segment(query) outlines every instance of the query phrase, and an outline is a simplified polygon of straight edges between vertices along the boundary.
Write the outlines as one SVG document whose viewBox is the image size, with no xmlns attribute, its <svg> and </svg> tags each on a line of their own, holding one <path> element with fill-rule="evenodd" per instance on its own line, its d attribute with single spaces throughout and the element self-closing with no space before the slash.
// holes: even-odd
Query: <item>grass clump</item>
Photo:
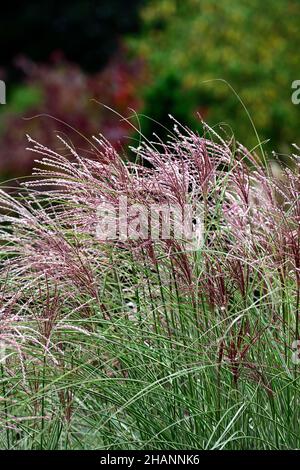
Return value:
<svg viewBox="0 0 300 470">
<path fill-rule="evenodd" d="M 30 139 L 30 150 L 43 155 L 31 179 L 16 196 L 1 191 L 1 254 L 0 329 L 1 351 L 0 447 L 13 449 L 299 449 L 299 374 L 295 341 L 299 339 L 300 241 L 299 156 L 294 155 L 292 169 L 262 163 L 242 146 L 225 141 L 206 125 L 202 137 L 177 124 L 169 142 L 143 142 L 136 150 L 136 163 L 126 161 L 102 138 L 94 138 L 88 158 L 81 155 L 65 141 L 65 146 L 72 158 L 58 154 Z M 137 239 L 100 240 L 96 237 L 97 207 L 104 202 L 116 208 L 121 195 L 148 208 L 152 204 L 202 204 L 203 241 L 191 249 L 176 237 L 154 240 L 150 236 Z"/>
</svg>

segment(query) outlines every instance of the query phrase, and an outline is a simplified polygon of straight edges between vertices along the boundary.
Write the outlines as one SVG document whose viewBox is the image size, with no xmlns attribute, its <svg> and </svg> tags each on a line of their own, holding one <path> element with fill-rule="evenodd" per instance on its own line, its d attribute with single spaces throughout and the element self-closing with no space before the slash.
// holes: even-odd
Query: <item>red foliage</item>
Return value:
<svg viewBox="0 0 300 470">
<path fill-rule="evenodd" d="M 57 140 L 55 136 L 58 132 L 63 134 L 68 133 L 74 146 L 89 148 L 87 142 L 79 133 L 88 136 L 101 132 L 112 144 L 115 148 L 119 149 L 128 137 L 130 126 L 113 112 L 94 101 L 94 99 L 113 109 L 124 116 L 128 115 L 130 108 L 136 110 L 140 108 L 140 103 L 136 96 L 136 88 L 143 78 L 143 68 L 141 63 L 125 61 L 121 54 L 114 58 L 104 70 L 94 75 L 87 75 L 76 65 L 68 63 L 59 57 L 50 65 L 37 65 L 25 58 L 18 58 L 18 65 L 24 70 L 27 85 L 41 91 L 42 101 L 38 105 L 32 106 L 22 115 L 15 113 L 7 113 L 4 117 L 4 124 L 0 142 L 0 171 L 1 175 L 14 176 L 27 175 L 31 172 L 33 160 L 32 155 L 25 151 L 27 134 L 43 142 L 48 146 L 55 146 Z M 70 134 L 70 127 L 74 128 L 74 132 Z M 39 116 L 45 113 L 49 116 Z M 23 118 L 32 118 L 27 121 Z"/>
</svg>

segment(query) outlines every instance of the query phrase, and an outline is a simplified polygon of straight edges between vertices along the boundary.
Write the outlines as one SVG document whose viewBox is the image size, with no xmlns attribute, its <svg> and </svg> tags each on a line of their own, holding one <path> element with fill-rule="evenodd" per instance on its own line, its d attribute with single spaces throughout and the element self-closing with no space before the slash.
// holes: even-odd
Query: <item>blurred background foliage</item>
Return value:
<svg viewBox="0 0 300 470">
<path fill-rule="evenodd" d="M 138 7 L 143 4 L 143 0 L 66 0 L 62 1 L 48 0 L 43 2 L 36 0 L 29 0 L 25 2 L 11 2 L 5 2 L 1 5 L 0 28 L 0 37 L 2 46 L 0 64 L 7 67 L 12 79 L 19 78 L 21 71 L 14 67 L 14 59 L 21 54 L 29 57 L 35 61 L 46 61 L 53 53 L 62 52 L 66 59 L 79 65 L 87 72 L 96 72 L 107 63 L 118 48 L 120 39 L 124 33 L 137 31 L 139 26 Z"/>
<path fill-rule="evenodd" d="M 25 78 L 23 84 L 15 89 L 11 101 L 6 105 L 5 112 L 0 117 L 0 174 L 4 177 L 27 175 L 31 173 L 34 156 L 31 152 L 26 152 L 27 140 L 27 133 L 36 140 L 66 155 L 66 149 L 56 137 L 57 133 L 70 144 L 76 148 L 90 150 L 91 146 L 88 142 L 92 135 L 97 135 L 100 131 L 118 150 L 128 143 L 125 137 L 130 134 L 131 128 L 127 121 L 123 120 L 108 108 L 115 110 L 122 115 L 128 114 L 128 108 L 136 109 L 141 107 L 136 93 L 136 89 L 142 79 L 143 70 L 138 61 L 124 61 L 123 54 L 115 56 L 102 71 L 91 75 L 84 73 L 78 65 L 70 63 L 62 59 L 49 64 L 39 65 L 25 58 L 19 60 L 19 66 L 23 71 Z"/>
<path fill-rule="evenodd" d="M 196 129 L 200 129 L 198 114 L 212 126 L 222 123 L 223 132 L 229 137 L 234 133 L 235 137 L 251 148 L 258 145 L 253 130 L 241 103 L 230 87 L 234 88 L 251 114 L 261 140 L 269 140 L 264 147 L 269 153 L 272 149 L 284 153 L 290 151 L 290 143 L 299 141 L 300 107 L 291 103 L 291 83 L 300 78 L 300 62 L 298 58 L 300 7 L 300 0 L 144 0 L 84 0 L 39 2 L 32 0 L 24 3 L 2 5 L 0 21 L 0 79 L 5 79 L 7 86 L 7 105 L 0 105 L 0 174 L 2 179 L 30 174 L 33 156 L 25 151 L 26 133 L 48 145 L 57 147 L 56 130 L 72 140 L 72 144 L 87 149 L 90 145 L 81 137 L 101 132 L 118 148 L 124 148 L 131 130 L 128 124 L 106 108 L 93 102 L 93 98 L 125 116 L 132 115 L 132 108 L 139 113 L 142 131 L 148 138 L 154 131 L 164 138 L 167 133 L 156 121 L 170 129 L 172 125 L 168 113 Z M 26 120 L 40 114 L 48 114 L 59 120 L 43 117 Z"/>
<path fill-rule="evenodd" d="M 248 119 L 238 99 L 227 84 L 213 79 L 225 79 L 236 91 L 247 107 L 258 130 L 261 140 L 271 139 L 270 144 L 265 148 L 285 151 L 288 144 L 300 138 L 299 129 L 300 108 L 291 103 L 291 82 L 300 77 L 299 45 L 300 5 L 299 0 L 163 0 L 152 0 L 141 10 L 142 32 L 130 41 L 132 50 L 143 58 L 148 66 L 151 74 L 150 84 L 144 87 L 143 94 L 145 102 L 144 112 L 159 121 L 165 123 L 167 111 L 194 126 L 197 112 L 212 125 L 223 122 L 233 129 L 225 129 L 249 147 L 255 146 L 257 142 Z"/>
</svg>

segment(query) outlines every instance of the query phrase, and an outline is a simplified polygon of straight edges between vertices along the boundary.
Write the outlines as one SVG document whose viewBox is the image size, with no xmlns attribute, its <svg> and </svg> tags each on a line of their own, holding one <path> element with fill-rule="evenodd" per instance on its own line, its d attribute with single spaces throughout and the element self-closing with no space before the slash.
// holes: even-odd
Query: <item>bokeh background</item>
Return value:
<svg viewBox="0 0 300 470">
<path fill-rule="evenodd" d="M 0 29 L 0 79 L 5 80 L 7 88 L 7 105 L 0 105 L 0 179 L 4 181 L 30 174 L 33 164 L 33 155 L 25 151 L 27 135 L 62 152 L 62 145 L 55 137 L 57 132 L 73 145 L 88 152 L 90 147 L 86 139 L 101 132 L 119 150 L 126 153 L 128 144 L 134 144 L 139 138 L 131 123 L 149 137 L 155 132 L 164 138 L 172 127 L 169 114 L 196 130 L 201 131 L 200 116 L 228 138 L 233 136 L 251 149 L 257 147 L 257 140 L 245 106 L 252 118 L 266 152 L 272 159 L 272 149 L 284 159 L 291 150 L 291 143 L 300 143 L 300 107 L 291 103 L 292 82 L 300 78 L 299 40 L 300 36 L 300 0 L 135 0 L 63 1 L 8 3 L 1 6 Z"/>
</svg>

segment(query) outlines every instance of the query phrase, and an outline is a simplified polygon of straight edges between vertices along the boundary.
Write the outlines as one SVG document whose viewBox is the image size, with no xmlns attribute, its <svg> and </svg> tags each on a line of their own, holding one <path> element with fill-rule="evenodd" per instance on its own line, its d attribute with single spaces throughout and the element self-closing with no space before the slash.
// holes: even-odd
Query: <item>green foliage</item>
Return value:
<svg viewBox="0 0 300 470">
<path fill-rule="evenodd" d="M 281 150 L 297 139 L 300 113 L 300 107 L 291 103 L 291 83 L 300 76 L 298 56 L 300 8 L 298 0 L 267 0 L 263 2 L 256 0 L 186 0 L 182 2 L 174 0 L 153 0 L 142 10 L 143 28 L 142 34 L 129 41 L 132 49 L 143 57 L 149 65 L 151 89 L 144 89 L 145 112 L 162 122 L 160 107 L 165 101 L 172 102 L 171 108 L 180 120 L 184 116 L 186 122 L 196 121 L 197 110 L 212 126 L 222 121 L 232 127 L 232 131 L 227 128 L 228 133 L 234 132 L 236 138 L 250 147 L 257 145 L 257 141 L 249 126 L 249 120 L 240 102 L 227 84 L 214 79 L 225 79 L 236 91 L 244 102 L 253 119 L 261 140 L 272 139 L 267 148 Z"/>
<path fill-rule="evenodd" d="M 24 113 L 30 108 L 34 106 L 39 105 L 43 100 L 43 93 L 41 87 L 35 86 L 23 85 L 15 87 L 10 100 L 5 109 L 5 113 Z"/>
</svg>

